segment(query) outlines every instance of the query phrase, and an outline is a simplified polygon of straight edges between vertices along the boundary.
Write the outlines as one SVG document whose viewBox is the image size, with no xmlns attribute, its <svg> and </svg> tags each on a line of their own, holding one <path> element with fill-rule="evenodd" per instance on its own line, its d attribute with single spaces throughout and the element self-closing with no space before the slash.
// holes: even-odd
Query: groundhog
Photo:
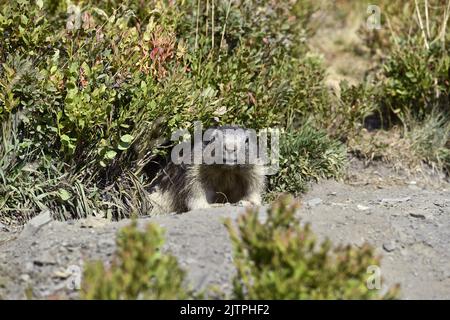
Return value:
<svg viewBox="0 0 450 320">
<path fill-rule="evenodd" d="M 220 126 L 212 129 L 211 140 L 207 142 L 201 141 L 204 151 L 213 141 L 223 141 L 219 145 L 222 152 L 222 161 L 209 164 L 205 163 L 179 164 L 169 161 L 162 173 L 160 179 L 156 181 L 157 186 L 151 197 L 153 207 L 152 214 L 175 212 L 180 213 L 196 209 L 207 208 L 215 204 L 232 203 L 237 203 L 241 205 L 261 205 L 261 199 L 265 186 L 264 167 L 256 161 L 252 161 L 248 151 L 255 149 L 249 148 L 249 139 L 244 128 L 234 126 Z M 244 160 L 237 155 L 246 155 Z M 210 154 L 215 157 L 215 150 Z"/>
</svg>

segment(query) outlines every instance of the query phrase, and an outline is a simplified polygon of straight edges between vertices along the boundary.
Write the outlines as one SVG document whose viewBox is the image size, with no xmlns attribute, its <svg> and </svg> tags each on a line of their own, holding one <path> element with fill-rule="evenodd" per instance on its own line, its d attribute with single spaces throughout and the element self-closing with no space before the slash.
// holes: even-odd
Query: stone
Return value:
<svg viewBox="0 0 450 320">
<path fill-rule="evenodd" d="M 51 265 L 55 265 L 56 263 L 55 257 L 49 253 L 48 252 L 44 252 L 38 257 L 33 260 L 34 265 L 39 266 Z"/>
<path fill-rule="evenodd" d="M 20 277 L 20 279 L 24 282 L 29 282 L 30 280 L 30 276 L 27 274 L 22 274 Z"/>
<path fill-rule="evenodd" d="M 403 198 L 384 198 L 380 201 L 382 205 L 383 204 L 393 204 L 406 202 L 411 200 L 411 197 L 405 197 Z"/>
<path fill-rule="evenodd" d="M 88 228 L 90 229 L 102 227 L 109 223 L 109 220 L 102 217 L 90 216 L 89 216 L 80 221 L 80 227 L 83 228 Z"/>
<path fill-rule="evenodd" d="M 52 221 L 53 220 L 52 218 L 49 210 L 46 210 L 44 211 L 30 220 L 27 224 L 27 226 L 30 226 L 34 228 L 38 228 Z"/>
<path fill-rule="evenodd" d="M 27 224 L 25 226 L 20 236 L 20 237 L 24 237 L 26 238 L 28 236 L 33 235 L 37 232 L 44 226 L 48 224 L 53 221 L 51 214 L 49 210 L 45 210 L 30 220 L 29 220 Z"/>
<path fill-rule="evenodd" d="M 8 232 L 9 230 L 9 228 L 7 226 L 0 222 L 0 231 L 4 231 Z"/>
<path fill-rule="evenodd" d="M 322 203 L 323 202 L 322 199 L 318 198 L 314 198 L 306 202 L 306 205 L 310 207 L 314 207 Z"/>
<path fill-rule="evenodd" d="M 395 250 L 396 248 L 396 247 L 395 243 L 391 241 L 391 242 L 384 243 L 383 245 L 383 249 L 387 252 L 391 252 Z"/>
<path fill-rule="evenodd" d="M 413 213 L 408 214 L 412 217 L 420 219 L 426 219 L 426 216 L 424 214 L 414 213 Z"/>
</svg>

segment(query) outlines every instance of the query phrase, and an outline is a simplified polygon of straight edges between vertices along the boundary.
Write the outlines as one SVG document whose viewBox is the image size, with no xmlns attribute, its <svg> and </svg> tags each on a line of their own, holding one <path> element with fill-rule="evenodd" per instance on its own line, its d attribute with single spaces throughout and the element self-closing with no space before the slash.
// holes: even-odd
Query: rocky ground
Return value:
<svg viewBox="0 0 450 320">
<path fill-rule="evenodd" d="M 450 184 L 440 181 L 423 179 L 412 180 L 382 166 L 365 168 L 360 162 L 352 162 L 346 182 L 324 181 L 314 185 L 302 199 L 303 205 L 298 215 L 305 222 L 311 222 L 313 229 L 320 238 L 328 237 L 336 243 L 351 244 L 358 246 L 365 242 L 372 244 L 383 257 L 380 273 L 384 279 L 383 287 L 400 282 L 403 299 L 450 299 Z M 31 221 L 21 230 L 9 230 L 3 225 L 0 232 L 0 297 L 4 299 L 45 298 L 78 298 L 79 273 L 84 261 L 95 259 L 109 261 L 115 249 L 115 236 L 118 229 L 130 221 L 112 222 L 99 218 L 65 222 L 52 221 L 48 213 L 43 213 Z M 178 215 L 168 215 L 138 219 L 141 225 L 155 221 L 166 229 L 167 249 L 179 258 L 182 265 L 188 272 L 191 285 L 196 289 L 215 284 L 227 291 L 233 271 L 231 248 L 227 232 L 222 223 L 224 217 L 236 218 L 243 208 L 232 206 L 226 206 L 207 210 L 200 210 Z M 264 217 L 265 209 L 261 207 L 261 216 Z"/>
</svg>

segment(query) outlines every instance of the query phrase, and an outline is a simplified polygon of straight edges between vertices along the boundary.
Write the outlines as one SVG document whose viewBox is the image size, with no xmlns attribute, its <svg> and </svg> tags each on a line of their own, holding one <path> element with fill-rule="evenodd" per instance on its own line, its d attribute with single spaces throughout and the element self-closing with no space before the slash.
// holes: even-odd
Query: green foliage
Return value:
<svg viewBox="0 0 450 320">
<path fill-rule="evenodd" d="M 298 194 L 306 190 L 308 182 L 312 180 L 317 180 L 321 178 L 338 178 L 343 171 L 346 161 L 346 151 L 344 145 L 328 137 L 325 132 L 315 129 L 309 124 L 305 124 L 297 130 L 283 133 L 280 140 L 280 168 L 276 175 L 269 177 L 269 190 L 276 193 L 283 192 L 289 192 L 294 194 Z"/>
<path fill-rule="evenodd" d="M 135 220 L 132 224 L 122 229 L 117 237 L 117 250 L 115 258 L 110 267 L 106 268 L 102 262 L 92 262 L 87 264 L 83 274 L 82 299 L 187 299 L 188 293 L 184 287 L 185 274 L 174 257 L 161 251 L 163 240 L 162 230 L 154 224 L 148 224 L 145 231 L 140 231 L 137 226 L 137 222 Z"/>
<path fill-rule="evenodd" d="M 134 213 L 145 213 L 149 206 L 144 190 L 145 186 L 153 177 L 142 175 L 145 166 L 161 153 L 161 145 L 175 129 L 192 129 L 194 121 L 202 121 L 204 127 L 223 124 L 235 124 L 257 129 L 278 126 L 289 130 L 294 129 L 313 113 L 318 120 L 328 107 L 328 92 L 323 85 L 324 73 L 320 60 L 309 54 L 305 41 L 312 31 L 310 18 L 317 9 L 315 1 L 212 1 L 102 1 L 73 2 L 53 0 L 39 1 L 15 0 L 0 2 L 0 33 L 6 35 L 0 45 L 0 121 L 4 122 L 13 117 L 18 121 L 13 133 L 16 138 L 14 153 L 18 165 L 5 167 L 2 175 L 10 186 L 0 198 L 8 208 L 8 215 L 18 216 L 26 210 L 32 216 L 37 208 L 48 207 L 60 217 L 78 217 L 95 212 L 106 213 L 118 218 Z M 51 179 L 44 165 L 35 165 L 38 189 L 25 182 L 30 178 L 19 169 L 45 160 L 52 164 Z M 58 189 L 66 189 L 62 197 L 36 204 L 35 198 L 50 199 L 46 194 L 56 195 Z M 74 190 L 61 181 L 67 181 L 67 185 L 80 185 L 83 192 Z M 20 201 L 25 204 L 21 210 L 11 211 Z M 81 206 L 76 203 L 83 203 L 84 210 L 73 210 Z M 11 192 L 12 187 L 23 191 Z"/>
<path fill-rule="evenodd" d="M 434 169 L 443 170 L 448 173 L 450 172 L 450 124 L 448 120 L 440 114 L 432 113 L 426 116 L 424 120 L 419 123 L 417 121 L 411 125 L 411 129 L 407 131 L 405 137 L 411 141 L 411 148 L 418 159 L 421 159 Z"/>
<path fill-rule="evenodd" d="M 95 183 L 85 178 L 82 173 L 74 174 L 66 164 L 40 152 L 36 147 L 25 142 L 21 142 L 18 136 L 20 121 L 20 113 L 0 123 L 1 138 L 0 153 L 0 221 L 7 224 L 25 223 L 29 219 L 40 212 L 49 210 L 55 218 L 63 220 L 73 218 L 79 218 L 91 215 L 97 215 L 120 218 L 136 213 L 149 211 L 151 208 L 146 201 L 142 183 L 135 175 L 129 173 L 120 177 L 116 183 L 106 188 L 101 188 Z"/>
<path fill-rule="evenodd" d="M 440 44 L 433 45 L 431 49 L 427 49 L 417 43 L 417 36 L 402 44 L 400 48 L 394 49 L 386 62 L 384 66 L 384 73 L 385 81 L 383 82 L 384 96 L 383 102 L 407 125 L 411 117 L 418 120 L 424 120 L 424 118 L 435 110 L 448 113 L 450 85 L 450 61 L 448 49 L 443 49 Z"/>
<path fill-rule="evenodd" d="M 328 125 L 324 124 L 331 136 L 339 138 L 342 141 L 347 141 L 352 135 L 357 135 L 364 126 L 366 119 L 377 111 L 377 107 L 376 103 L 378 95 L 377 88 L 372 85 L 365 83 L 354 86 L 350 86 L 346 81 L 340 83 L 341 94 L 338 100 L 337 98 L 337 109 L 333 108 L 326 117 L 323 117 L 323 121 L 328 122 Z"/>
<path fill-rule="evenodd" d="M 16 133 L 18 122 L 17 118 L 11 118 L 1 123 L 2 140 L 0 146 L 0 212 L 7 213 L 0 215 L 0 220 L 7 223 L 24 222 L 38 212 L 53 208 L 54 216 L 61 219 L 67 219 L 72 217 L 72 212 L 76 212 L 80 217 L 92 214 L 96 207 L 99 199 L 99 191 L 94 186 L 89 189 L 81 182 L 79 177 L 66 175 L 62 164 L 47 156 L 39 155 L 32 156 L 33 150 L 26 143 L 19 143 Z"/>
<path fill-rule="evenodd" d="M 365 36 L 366 43 L 371 49 L 378 48 L 377 55 L 381 61 L 376 85 L 380 87 L 379 99 L 382 106 L 392 114 L 384 115 L 390 119 L 393 125 L 398 119 L 406 126 L 412 125 L 414 120 L 423 121 L 427 116 L 436 111 L 442 112 L 448 117 L 449 96 L 450 84 L 449 34 L 447 30 L 450 8 L 446 1 L 436 0 L 418 1 L 380 1 L 379 5 L 382 12 L 382 23 L 384 27 L 380 30 L 362 31 Z"/>
<path fill-rule="evenodd" d="M 160 0 L 148 4 L 137 1 L 92 3 L 82 7 L 75 5 L 64 6 L 50 3 L 43 6 L 24 0 L 2 5 L 1 30 L 10 35 L 0 48 L 3 57 L 0 82 L 5 91 L 0 97 L 0 115 L 22 110 L 29 121 L 24 126 L 23 138 L 55 156 L 62 152 L 66 161 L 75 160 L 79 163 L 105 167 L 128 148 L 120 148 L 123 135 L 134 136 L 143 120 L 151 122 L 161 117 L 167 122 L 163 134 L 168 135 L 172 129 L 189 127 L 194 120 L 202 120 L 205 125 L 233 122 L 255 128 L 268 127 L 287 118 L 287 109 L 300 108 L 282 96 L 281 92 L 286 90 L 297 91 L 299 80 L 294 79 L 299 67 L 306 72 L 313 72 L 316 66 L 299 63 L 296 59 L 307 50 L 302 37 L 313 6 L 298 0 L 291 4 L 272 4 L 267 1 L 236 4 L 226 1 L 217 1 L 214 11 L 195 1 L 184 1 L 173 5 Z M 56 24 L 46 20 L 49 8 L 56 10 Z M 64 10 L 68 12 L 67 20 L 63 18 Z"/>
<path fill-rule="evenodd" d="M 300 225 L 295 217 L 298 204 L 292 201 L 291 197 L 284 196 L 267 211 L 267 219 L 263 222 L 259 221 L 258 210 L 250 209 L 238 218 L 237 228 L 229 219 L 226 223 L 234 248 L 234 262 L 237 269 L 237 273 L 233 282 L 233 298 L 240 299 L 351 299 L 396 298 L 398 288 L 394 288 L 381 297 L 377 290 L 371 290 L 367 288 L 367 280 L 370 275 L 366 269 L 372 265 L 379 265 L 380 261 L 374 254 L 373 249 L 368 244 L 360 248 L 353 248 L 349 246 L 340 246 L 333 248 L 329 240 L 318 243 L 309 225 Z"/>
<path fill-rule="evenodd" d="M 380 63 L 371 73 L 375 95 L 373 100 L 377 105 L 376 115 L 379 116 L 379 127 L 390 130 L 389 133 L 374 134 L 372 138 L 382 137 L 381 149 L 372 144 L 356 146 L 357 150 L 370 150 L 369 154 L 362 155 L 367 158 L 374 158 L 374 154 L 380 154 L 383 159 L 394 159 L 395 165 L 406 162 L 414 167 L 420 162 L 424 162 L 439 170 L 448 169 L 449 138 L 448 131 L 450 96 L 450 64 L 449 51 L 450 39 L 448 29 L 448 22 L 450 15 L 450 7 L 447 1 L 436 0 L 392 1 L 382 0 L 378 4 L 381 8 L 382 28 L 378 30 L 368 30 L 365 25 L 360 27 L 360 32 L 372 54 L 371 58 Z M 354 138 L 361 141 L 366 140 L 364 134 Z M 397 158 L 398 148 L 402 148 L 403 156 Z M 403 126 L 399 135 L 396 126 Z M 389 141 L 388 146 L 383 142 Z"/>
</svg>

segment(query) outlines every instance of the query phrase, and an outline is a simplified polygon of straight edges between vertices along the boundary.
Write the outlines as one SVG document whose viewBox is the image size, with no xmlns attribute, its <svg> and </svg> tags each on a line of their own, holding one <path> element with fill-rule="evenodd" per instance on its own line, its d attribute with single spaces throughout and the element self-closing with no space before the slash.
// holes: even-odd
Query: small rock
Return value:
<svg viewBox="0 0 450 320">
<path fill-rule="evenodd" d="M 25 263 L 25 270 L 28 272 L 32 272 L 34 268 L 34 266 L 33 262 L 32 262 L 29 261 Z"/>
<path fill-rule="evenodd" d="M 38 266 L 51 265 L 57 264 L 56 263 L 56 261 L 54 257 L 48 253 L 43 253 L 41 256 L 33 260 L 33 263 Z"/>
<path fill-rule="evenodd" d="M 395 243 L 393 242 L 387 242 L 382 245 L 383 249 L 387 252 L 391 252 L 395 250 L 396 248 Z"/>
<path fill-rule="evenodd" d="M 58 278 L 62 279 L 66 279 L 70 277 L 75 275 L 76 276 L 80 274 L 81 274 L 81 267 L 77 265 L 70 265 L 64 270 L 59 270 L 55 271 L 53 275 Z"/>
<path fill-rule="evenodd" d="M 337 194 L 337 192 L 332 192 L 327 194 L 329 196 L 336 196 Z"/>
<path fill-rule="evenodd" d="M 383 204 L 390 204 L 401 203 L 406 202 L 411 200 L 411 197 L 406 197 L 402 198 L 385 198 L 380 201 L 382 205 Z"/>
<path fill-rule="evenodd" d="M 322 199 L 318 198 L 314 198 L 306 202 L 306 205 L 310 207 L 314 207 L 322 203 L 323 202 Z"/>
<path fill-rule="evenodd" d="M 0 222 L 0 231 L 4 231 L 9 232 L 9 228 L 5 225 Z"/>
<path fill-rule="evenodd" d="M 422 214 L 416 213 L 410 213 L 409 215 L 412 217 L 420 219 L 426 219 L 426 216 Z"/>
<path fill-rule="evenodd" d="M 103 217 L 89 216 L 84 219 L 80 221 L 80 227 L 83 228 L 96 228 L 101 227 L 107 224 L 108 224 L 109 221 Z"/>
<path fill-rule="evenodd" d="M 331 202 L 331 204 L 330 202 L 331 206 L 336 206 L 345 208 L 347 205 L 343 203 L 337 203 Z"/>
<path fill-rule="evenodd" d="M 358 210 L 362 211 L 366 211 L 370 209 L 371 208 L 363 205 L 358 204 L 357 207 Z"/>
<path fill-rule="evenodd" d="M 433 203 L 435 206 L 442 207 L 440 208 L 445 207 L 445 204 L 440 202 L 439 202 L 435 202 Z"/>
<path fill-rule="evenodd" d="M 46 210 L 44 211 L 30 220 L 27 224 L 27 226 L 30 226 L 34 228 L 38 228 L 52 221 L 53 220 L 52 218 L 49 210 Z"/>
<path fill-rule="evenodd" d="M 247 207 L 251 207 L 253 206 L 251 202 L 249 201 L 244 200 L 240 200 L 237 204 L 237 206 Z"/>
<path fill-rule="evenodd" d="M 31 277 L 27 274 L 22 274 L 20 277 L 21 280 L 25 282 L 29 282 L 30 278 Z"/>
<path fill-rule="evenodd" d="M 26 237 L 32 235 L 34 235 L 40 228 L 49 223 L 53 221 L 51 214 L 49 210 L 46 210 L 41 213 L 30 220 L 28 222 L 25 226 L 21 234 L 21 237 Z"/>
<path fill-rule="evenodd" d="M 72 275 L 72 274 L 66 271 L 61 271 L 57 270 L 59 271 L 55 271 L 53 275 L 54 275 L 54 277 L 62 279 L 66 279 Z"/>
</svg>

